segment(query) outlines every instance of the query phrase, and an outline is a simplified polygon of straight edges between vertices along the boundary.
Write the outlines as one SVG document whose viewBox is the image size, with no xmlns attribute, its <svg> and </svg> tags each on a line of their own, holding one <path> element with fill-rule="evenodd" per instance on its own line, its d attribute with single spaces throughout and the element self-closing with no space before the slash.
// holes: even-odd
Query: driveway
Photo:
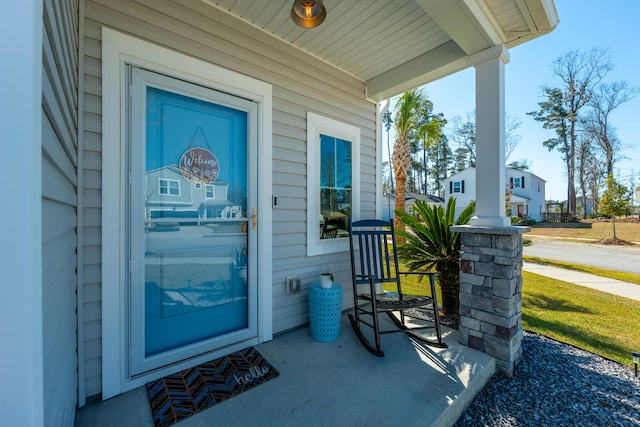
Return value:
<svg viewBox="0 0 640 427">
<path fill-rule="evenodd" d="M 587 243 L 570 242 L 557 239 L 548 239 L 529 236 L 533 243 L 531 246 L 524 246 L 523 251 L 524 255 L 533 256 L 552 260 L 563 261 L 592 266 L 640 274 L 640 246 L 612 246 Z"/>
</svg>

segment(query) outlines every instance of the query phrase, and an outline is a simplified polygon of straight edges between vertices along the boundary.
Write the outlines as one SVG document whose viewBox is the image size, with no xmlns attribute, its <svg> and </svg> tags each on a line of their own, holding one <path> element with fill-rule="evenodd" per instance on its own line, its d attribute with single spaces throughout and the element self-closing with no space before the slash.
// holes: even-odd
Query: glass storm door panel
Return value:
<svg viewBox="0 0 640 427">
<path fill-rule="evenodd" d="M 130 179 L 128 198 L 129 233 L 129 284 L 130 375 L 138 374 L 257 337 L 257 286 L 255 270 L 255 233 L 249 219 L 253 215 L 255 203 L 255 167 L 251 167 L 256 144 L 257 107 L 255 103 L 145 70 L 131 68 L 131 111 L 129 151 Z"/>
</svg>

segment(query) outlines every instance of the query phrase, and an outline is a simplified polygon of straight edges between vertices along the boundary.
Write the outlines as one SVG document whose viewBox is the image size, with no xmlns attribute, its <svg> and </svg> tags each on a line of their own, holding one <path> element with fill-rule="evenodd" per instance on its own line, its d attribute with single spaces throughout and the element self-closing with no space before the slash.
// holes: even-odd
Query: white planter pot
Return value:
<svg viewBox="0 0 640 427">
<path fill-rule="evenodd" d="M 320 280 L 321 278 L 320 285 L 321 287 L 327 289 L 332 287 L 332 283 L 333 283 L 330 276 L 328 275 L 320 275 Z"/>
</svg>

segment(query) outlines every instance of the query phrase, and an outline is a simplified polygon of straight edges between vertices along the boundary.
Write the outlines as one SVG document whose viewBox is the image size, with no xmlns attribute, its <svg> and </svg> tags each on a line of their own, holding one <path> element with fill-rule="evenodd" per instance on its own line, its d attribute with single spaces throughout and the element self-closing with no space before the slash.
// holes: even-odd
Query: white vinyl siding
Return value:
<svg viewBox="0 0 640 427">
<path fill-rule="evenodd" d="M 301 51 L 268 36 L 254 28 L 235 21 L 226 14 L 202 2 L 189 2 L 182 5 L 175 2 L 107 0 L 86 2 L 84 50 L 84 159 L 83 250 L 84 320 L 84 359 L 86 397 L 101 393 L 101 358 L 100 243 L 101 107 L 101 25 L 105 26 L 255 78 L 273 85 L 272 138 L 272 194 L 278 195 L 278 206 L 272 210 L 273 298 L 273 332 L 278 333 L 308 322 L 306 291 L 296 295 L 286 295 L 284 283 L 287 275 L 298 275 L 305 290 L 328 265 L 345 288 L 344 306 L 351 305 L 349 260 L 344 252 L 306 258 L 306 189 L 307 175 L 306 116 L 309 111 L 361 128 L 360 165 L 360 217 L 375 218 L 376 181 L 375 134 L 376 106 L 364 99 L 365 88 L 363 83 L 318 60 L 309 57 Z"/>
<path fill-rule="evenodd" d="M 78 100 L 77 96 L 78 74 L 78 2 L 74 0 L 59 1 L 45 1 L 43 5 L 43 75 L 42 160 L 42 246 L 44 390 L 44 401 L 45 425 L 58 426 L 73 426 L 77 399 L 77 320 L 76 316 L 77 260 L 76 256 L 77 228 L 77 169 L 78 163 L 77 146 Z"/>
</svg>

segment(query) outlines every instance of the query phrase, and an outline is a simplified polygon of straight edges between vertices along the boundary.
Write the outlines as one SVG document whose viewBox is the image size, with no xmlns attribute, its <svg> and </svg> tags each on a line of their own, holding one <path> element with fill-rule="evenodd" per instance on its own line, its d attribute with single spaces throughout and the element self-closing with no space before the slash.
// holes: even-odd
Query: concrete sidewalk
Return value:
<svg viewBox="0 0 640 427">
<path fill-rule="evenodd" d="M 635 300 L 640 301 L 640 285 L 602 277 L 581 272 L 555 267 L 527 262 L 523 262 L 523 270 L 559 280 L 590 288 Z"/>
</svg>

